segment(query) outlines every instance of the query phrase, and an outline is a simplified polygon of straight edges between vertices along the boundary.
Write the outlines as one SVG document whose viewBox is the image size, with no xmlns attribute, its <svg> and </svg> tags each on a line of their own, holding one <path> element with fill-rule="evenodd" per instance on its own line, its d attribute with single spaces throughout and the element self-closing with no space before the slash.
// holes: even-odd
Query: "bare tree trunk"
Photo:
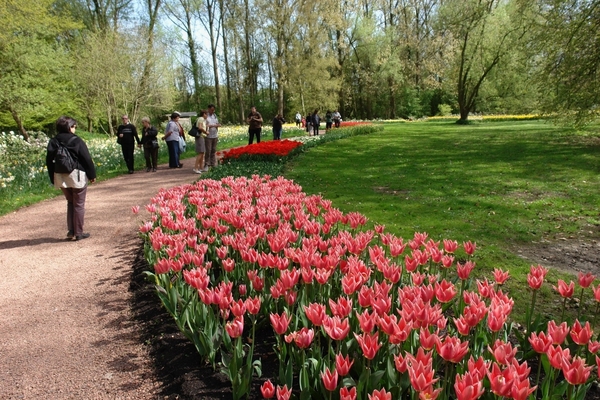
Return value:
<svg viewBox="0 0 600 400">
<path fill-rule="evenodd" d="M 230 120 L 231 111 L 230 111 L 232 95 L 231 94 L 231 81 L 229 64 L 228 55 L 228 44 L 226 32 L 225 28 L 226 22 L 224 7 L 224 0 L 219 0 L 219 6 L 221 18 L 221 27 L 223 43 L 223 52 L 225 68 L 226 80 L 226 104 L 227 102 L 226 110 L 226 120 Z"/>
<path fill-rule="evenodd" d="M 218 109 L 222 111 L 222 101 L 220 91 L 220 86 L 218 70 L 217 52 L 219 29 L 218 23 L 215 31 L 215 21 L 216 17 L 215 12 L 215 0 L 206 0 L 206 6 L 208 17 L 209 30 L 209 34 L 211 46 L 211 50 L 215 88 L 216 101 Z"/>
<path fill-rule="evenodd" d="M 154 32 L 154 28 L 156 23 L 159 7 L 160 9 L 161 0 L 147 0 L 147 10 L 149 18 L 148 29 L 147 45 L 142 75 L 139 88 L 139 93 L 135 100 L 133 111 L 134 116 L 139 115 L 140 109 L 144 102 L 144 100 L 147 96 L 151 71 L 153 66 L 153 54 Z"/>
</svg>

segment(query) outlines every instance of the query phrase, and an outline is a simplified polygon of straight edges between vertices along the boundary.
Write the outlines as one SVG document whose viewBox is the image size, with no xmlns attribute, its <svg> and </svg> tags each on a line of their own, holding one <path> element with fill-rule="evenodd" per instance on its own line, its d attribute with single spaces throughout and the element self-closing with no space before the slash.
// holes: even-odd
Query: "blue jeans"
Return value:
<svg viewBox="0 0 600 400">
<path fill-rule="evenodd" d="M 169 159 L 169 166 L 170 168 L 174 168 L 179 167 L 179 142 L 175 140 L 171 141 L 166 141 L 168 147 Z"/>
<path fill-rule="evenodd" d="M 282 128 L 273 128 L 273 140 L 281 140 Z"/>
</svg>

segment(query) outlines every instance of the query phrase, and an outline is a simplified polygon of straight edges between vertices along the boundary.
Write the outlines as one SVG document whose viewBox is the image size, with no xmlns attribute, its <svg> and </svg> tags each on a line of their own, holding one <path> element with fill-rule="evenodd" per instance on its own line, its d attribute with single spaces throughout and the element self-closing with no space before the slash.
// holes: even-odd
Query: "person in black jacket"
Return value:
<svg viewBox="0 0 600 400">
<path fill-rule="evenodd" d="M 314 136 L 319 135 L 320 120 L 320 116 L 318 114 L 319 109 L 315 109 L 311 117 L 311 123 L 312 121 Z"/>
<path fill-rule="evenodd" d="M 281 114 L 279 114 L 273 119 L 272 123 L 273 135 L 273 140 L 280 140 L 281 138 L 282 131 L 283 125 L 286 121 L 285 120 Z"/>
<path fill-rule="evenodd" d="M 77 124 L 75 120 L 67 116 L 61 116 L 56 123 L 57 135 L 49 141 L 47 149 L 46 164 L 50 180 L 54 186 L 62 191 L 67 201 L 67 238 L 71 240 L 80 240 L 88 238 L 91 234 L 83 232 L 86 194 L 88 182 L 93 183 L 96 179 L 96 170 L 88 149 L 84 141 L 74 134 Z M 58 148 L 57 140 L 66 146 L 77 163 L 76 169 L 69 173 L 61 173 L 55 172 L 54 161 Z"/>
<path fill-rule="evenodd" d="M 129 174 L 134 174 L 134 157 L 135 143 L 140 144 L 140 140 L 136 128 L 129 120 L 128 115 L 122 115 L 122 124 L 118 126 L 117 131 L 118 142 L 122 148 L 122 152 Z"/>
<path fill-rule="evenodd" d="M 144 155 L 146 163 L 146 172 L 157 172 L 157 164 L 159 145 L 157 137 L 158 133 L 157 129 L 150 124 L 150 120 L 147 116 L 141 119 L 143 125 L 141 143 L 143 147 L 144 151 Z"/>
</svg>

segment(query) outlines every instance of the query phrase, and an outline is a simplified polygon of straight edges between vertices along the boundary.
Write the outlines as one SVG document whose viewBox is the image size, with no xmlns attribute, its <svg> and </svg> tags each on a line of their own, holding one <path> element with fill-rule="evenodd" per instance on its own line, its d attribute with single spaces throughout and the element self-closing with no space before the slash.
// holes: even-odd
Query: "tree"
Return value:
<svg viewBox="0 0 600 400">
<path fill-rule="evenodd" d="M 69 80 L 69 72 L 71 65 L 69 56 L 65 49 L 61 47 L 59 39 L 67 34 L 69 30 L 80 27 L 68 17 L 52 12 L 52 0 L 26 0 L 20 1 L 0 0 L 0 77 L 0 113 L 10 116 L 23 136 L 27 140 L 26 125 L 39 127 L 56 117 L 56 114 L 73 104 L 70 90 L 72 86 Z"/>
<path fill-rule="evenodd" d="M 458 123 L 465 123 L 468 119 L 469 113 L 474 109 L 481 86 L 493 69 L 499 66 L 503 58 L 518 42 L 526 28 L 524 19 L 520 17 L 522 10 L 516 9 L 513 4 L 498 0 L 450 0 L 445 2 L 440 12 L 440 21 L 444 34 L 451 36 L 454 42 L 454 74 L 456 81 L 457 94 L 460 117 Z"/>
<path fill-rule="evenodd" d="M 559 115 L 564 119 L 577 124 L 584 124 L 597 119 L 600 113 L 600 0 L 540 0 L 537 46 L 537 57 L 540 67 L 538 81 L 546 95 L 543 104 L 546 113 Z"/>
</svg>

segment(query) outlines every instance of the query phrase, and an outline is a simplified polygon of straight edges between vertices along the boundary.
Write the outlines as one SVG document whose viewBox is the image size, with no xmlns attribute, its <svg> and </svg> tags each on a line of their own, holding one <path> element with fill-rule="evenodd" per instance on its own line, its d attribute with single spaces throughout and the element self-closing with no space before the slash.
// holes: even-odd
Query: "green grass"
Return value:
<svg viewBox="0 0 600 400">
<path fill-rule="evenodd" d="M 286 168 L 285 176 L 299 183 L 307 193 L 323 195 L 344 212 L 357 211 L 367 216 L 372 223 L 384 224 L 387 230 L 408 239 L 416 232 L 427 232 L 433 240 L 452 239 L 462 242 L 469 240 L 477 243 L 476 261 L 480 271 L 488 272 L 495 268 L 510 269 L 512 278 L 506 286 L 522 311 L 531 297 L 525 287 L 530 264 L 513 253 L 510 249 L 545 239 L 582 236 L 591 230 L 597 230 L 600 199 L 600 149 L 589 134 L 579 133 L 542 122 L 488 122 L 462 126 L 445 122 L 387 124 L 384 131 L 370 135 L 346 139 L 316 147 L 292 161 Z M 546 312 L 554 312 L 557 302 L 545 302 Z M 547 277 L 551 283 L 565 274 L 553 272 Z M 549 291 L 541 296 L 554 297 Z"/>
</svg>

